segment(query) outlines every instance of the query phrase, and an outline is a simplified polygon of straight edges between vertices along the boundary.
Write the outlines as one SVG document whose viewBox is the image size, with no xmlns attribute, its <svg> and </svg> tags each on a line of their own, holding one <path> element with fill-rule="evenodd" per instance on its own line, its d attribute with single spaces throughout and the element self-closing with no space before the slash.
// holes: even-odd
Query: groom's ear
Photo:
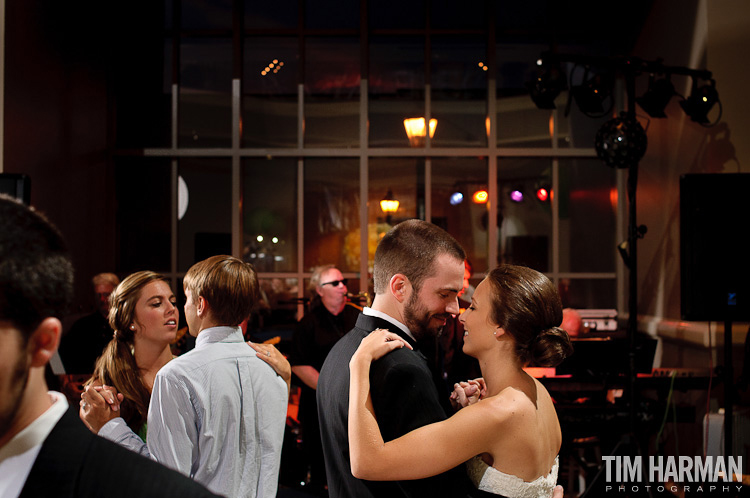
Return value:
<svg viewBox="0 0 750 498">
<path fill-rule="evenodd" d="M 397 273 L 391 279 L 389 283 L 389 289 L 392 295 L 396 298 L 399 303 L 403 303 L 409 296 L 411 289 L 411 285 L 408 278 L 405 275 Z"/>
</svg>

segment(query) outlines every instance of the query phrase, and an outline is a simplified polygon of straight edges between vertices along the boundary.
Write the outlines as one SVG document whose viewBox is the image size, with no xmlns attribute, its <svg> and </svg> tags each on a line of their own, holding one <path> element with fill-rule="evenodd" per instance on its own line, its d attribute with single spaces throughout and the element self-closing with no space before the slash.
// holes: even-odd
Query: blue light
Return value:
<svg viewBox="0 0 750 498">
<path fill-rule="evenodd" d="M 463 194 L 460 192 L 454 192 L 450 197 L 450 201 L 449 199 L 450 204 L 455 206 L 456 205 L 460 204 L 463 200 Z"/>
</svg>

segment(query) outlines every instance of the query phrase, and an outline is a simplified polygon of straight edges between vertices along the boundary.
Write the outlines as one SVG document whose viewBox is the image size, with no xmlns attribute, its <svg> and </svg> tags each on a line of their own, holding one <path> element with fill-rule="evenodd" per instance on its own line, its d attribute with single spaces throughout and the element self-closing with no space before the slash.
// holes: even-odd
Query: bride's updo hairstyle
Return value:
<svg viewBox="0 0 750 498">
<path fill-rule="evenodd" d="M 504 329 L 516 341 L 516 352 L 522 365 L 545 367 L 555 367 L 573 352 L 568 334 L 560 326 L 562 322 L 562 306 L 560 297 L 553 283 L 544 275 L 527 267 L 511 265 L 501 265 L 491 271 L 486 279 L 491 287 L 491 318 L 493 322 Z"/>
<path fill-rule="evenodd" d="M 150 392 L 142 380 L 134 355 L 134 331 L 131 327 L 134 323 L 136 316 L 135 307 L 145 286 L 152 282 L 161 280 L 169 283 L 165 276 L 151 271 L 140 271 L 125 278 L 110 295 L 109 323 L 114 332 L 113 337 L 104 350 L 101 356 L 97 359 L 94 374 L 87 384 L 97 380 L 104 384 L 113 386 L 124 395 L 125 401 L 121 405 L 121 415 L 129 426 L 137 433 L 146 421 L 150 399 Z"/>
</svg>

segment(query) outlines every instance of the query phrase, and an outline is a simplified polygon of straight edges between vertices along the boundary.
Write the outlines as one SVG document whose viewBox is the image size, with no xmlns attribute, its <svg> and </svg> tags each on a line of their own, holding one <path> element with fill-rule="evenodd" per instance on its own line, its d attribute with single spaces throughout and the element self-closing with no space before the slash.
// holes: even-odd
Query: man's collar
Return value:
<svg viewBox="0 0 750 498">
<path fill-rule="evenodd" d="M 380 318 L 387 321 L 397 327 L 407 335 L 411 339 L 416 342 L 416 340 L 411 332 L 408 327 L 393 317 L 381 311 L 368 307 L 364 307 L 362 313 L 365 315 Z"/>
</svg>

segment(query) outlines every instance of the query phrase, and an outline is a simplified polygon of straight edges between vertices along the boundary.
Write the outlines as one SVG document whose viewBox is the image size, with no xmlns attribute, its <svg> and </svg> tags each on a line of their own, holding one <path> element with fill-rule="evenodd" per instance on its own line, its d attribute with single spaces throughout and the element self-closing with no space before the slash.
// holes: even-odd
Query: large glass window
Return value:
<svg viewBox="0 0 750 498">
<path fill-rule="evenodd" d="M 602 165 L 593 152 L 594 134 L 612 113 L 583 113 L 575 102 L 567 106 L 571 91 L 563 89 L 556 100 L 556 109 L 538 109 L 529 96 L 528 83 L 538 75 L 537 58 L 550 47 L 543 19 L 531 6 L 502 4 L 486 0 L 460 8 L 446 1 L 340 3 L 284 0 L 269 3 L 253 0 L 189 3 L 173 0 L 166 2 L 163 29 L 136 46 L 139 60 L 148 60 L 142 80 L 125 79 L 118 87 L 117 146 L 131 153 L 116 160 L 120 272 L 149 268 L 169 273 L 176 283 L 193 262 L 215 252 L 231 252 L 253 263 L 259 272 L 264 296 L 254 316 L 253 330 L 287 333 L 301 311 L 312 268 L 332 262 L 349 278 L 351 293 L 369 290 L 373 256 L 380 237 L 394 224 L 410 218 L 426 219 L 446 229 L 464 246 L 478 279 L 499 262 L 527 264 L 548 274 L 559 286 L 566 306 L 616 309 L 617 219 L 616 171 Z M 428 148 L 424 139 L 408 140 L 403 120 L 428 116 L 438 122 Z M 587 80 L 586 68 L 563 64 L 565 83 L 570 87 Z M 574 48 L 580 53 L 601 53 L 601 46 L 585 52 L 560 33 L 560 50 Z M 399 201 L 395 211 L 383 211 L 381 200 Z M 173 83 L 176 87 L 176 109 L 171 108 Z M 132 156 L 132 149 L 141 150 L 148 158 Z M 538 188 L 546 189 L 547 197 L 537 198 Z M 471 199 L 476 192 L 484 192 L 487 198 Z M 149 240 L 148 248 L 132 240 Z M 238 78 L 240 95 L 232 93 Z"/>
</svg>

